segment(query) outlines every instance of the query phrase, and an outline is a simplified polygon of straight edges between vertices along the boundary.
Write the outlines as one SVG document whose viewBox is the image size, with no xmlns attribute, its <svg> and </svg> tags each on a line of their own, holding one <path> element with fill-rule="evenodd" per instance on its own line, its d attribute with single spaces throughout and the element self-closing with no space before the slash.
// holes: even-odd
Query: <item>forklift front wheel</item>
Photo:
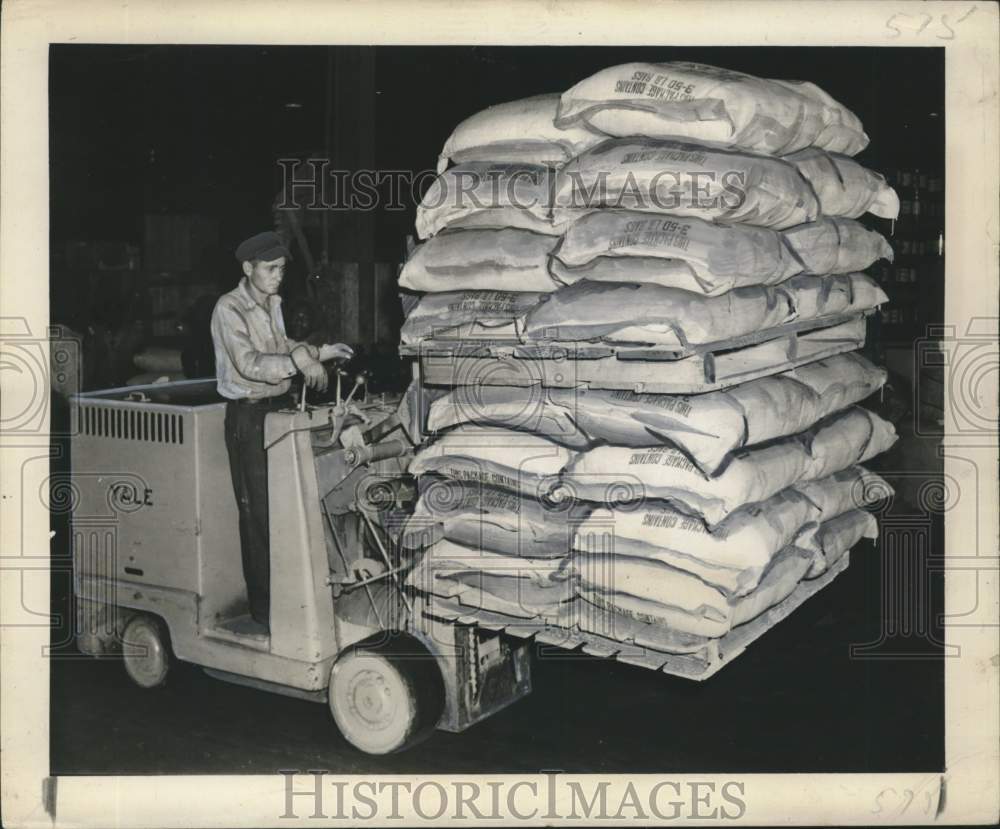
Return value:
<svg viewBox="0 0 1000 829">
<path fill-rule="evenodd" d="M 329 686 L 329 706 L 334 719 L 343 736 L 357 748 L 369 754 L 386 754 L 404 750 L 418 743 L 431 733 L 439 720 L 444 707 L 444 683 L 435 659 L 414 640 L 410 640 L 408 649 L 400 646 L 372 648 L 357 646 L 344 653 L 333 665 Z"/>
<path fill-rule="evenodd" d="M 135 684 L 143 688 L 150 689 L 164 685 L 170 668 L 171 654 L 167 635 L 163 624 L 153 616 L 137 615 L 124 628 L 122 645 L 126 672 Z"/>
</svg>

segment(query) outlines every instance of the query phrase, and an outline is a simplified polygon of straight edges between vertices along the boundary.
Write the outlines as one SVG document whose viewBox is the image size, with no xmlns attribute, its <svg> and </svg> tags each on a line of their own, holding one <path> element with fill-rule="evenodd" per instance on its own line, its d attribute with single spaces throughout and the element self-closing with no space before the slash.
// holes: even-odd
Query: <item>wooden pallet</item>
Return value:
<svg viewBox="0 0 1000 829">
<path fill-rule="evenodd" d="M 444 597 L 423 597 L 419 604 L 419 612 L 430 619 L 475 626 L 529 640 L 563 650 L 611 659 L 645 668 L 700 681 L 713 675 L 738 656 L 754 641 L 800 606 L 805 601 L 827 585 L 848 567 L 850 554 L 846 554 L 821 576 L 801 583 L 790 596 L 751 621 L 739 626 L 720 639 L 706 640 L 699 646 L 689 637 L 685 654 L 664 650 L 681 638 L 650 625 L 635 622 L 617 616 L 611 625 L 615 638 L 583 630 L 571 620 L 575 612 L 566 609 L 552 616 L 538 616 L 532 619 L 519 618 L 463 604 L 460 596 Z"/>
<path fill-rule="evenodd" d="M 694 348 L 667 348 L 605 345 L 598 343 L 554 343 L 524 344 L 515 340 L 437 339 L 399 348 L 402 357 L 416 357 L 422 383 L 440 386 L 474 385 L 571 388 L 619 389 L 640 392 L 683 394 L 715 390 L 787 370 L 800 365 L 861 348 L 865 344 L 867 314 L 834 316 L 794 323 Z"/>
</svg>

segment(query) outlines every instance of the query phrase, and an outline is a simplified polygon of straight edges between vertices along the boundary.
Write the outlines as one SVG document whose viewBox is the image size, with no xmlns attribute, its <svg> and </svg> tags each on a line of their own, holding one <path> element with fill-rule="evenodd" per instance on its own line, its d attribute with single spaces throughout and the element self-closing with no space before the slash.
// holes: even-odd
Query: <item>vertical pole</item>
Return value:
<svg viewBox="0 0 1000 829">
<path fill-rule="evenodd" d="M 357 233 L 360 288 L 359 295 L 359 312 L 364 314 L 358 321 L 359 343 L 375 344 L 377 337 L 374 325 L 369 328 L 374 316 L 375 296 L 374 283 L 376 276 L 374 265 L 375 259 L 375 215 L 382 208 L 378 203 L 365 210 L 355 212 Z M 375 103 L 376 99 L 375 58 L 375 48 L 370 46 L 363 46 L 358 49 L 358 108 L 359 112 L 356 151 L 356 170 L 372 171 L 368 175 L 374 175 L 375 161 Z"/>
<path fill-rule="evenodd" d="M 324 104 L 324 143 L 323 150 L 325 159 L 332 159 L 332 119 L 333 99 L 336 94 L 334 86 L 334 54 L 333 47 L 327 47 Z M 324 275 L 330 259 L 329 209 L 323 208 L 322 213 L 322 245 L 321 262 Z"/>
</svg>

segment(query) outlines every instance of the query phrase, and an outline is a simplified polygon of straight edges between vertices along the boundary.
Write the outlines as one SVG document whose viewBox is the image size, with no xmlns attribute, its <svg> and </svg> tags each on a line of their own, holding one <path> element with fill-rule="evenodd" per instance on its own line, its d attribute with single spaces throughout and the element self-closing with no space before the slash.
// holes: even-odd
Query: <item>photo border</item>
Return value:
<svg viewBox="0 0 1000 829">
<path fill-rule="evenodd" d="M 9 0 L 3 5 L 0 173 L 0 313 L 6 338 L 21 319 L 26 337 L 45 337 L 49 323 L 48 45 L 54 43 L 325 45 L 497 45 L 914 46 L 946 48 L 946 206 L 947 238 L 945 322 L 957 336 L 994 336 L 998 317 L 998 169 L 998 6 L 979 2 L 654 2 L 531 2 L 367 2 L 198 2 Z M 725 823 L 840 825 L 989 823 L 998 820 L 1000 765 L 1000 625 L 998 621 L 998 457 L 996 432 L 967 432 L 948 406 L 943 447 L 944 472 L 978 497 L 961 499 L 946 515 L 946 645 L 960 648 L 960 657 L 945 659 L 945 773 L 669 775 L 673 782 L 743 780 L 746 811 Z M 280 776 L 49 777 L 49 667 L 42 655 L 49 642 L 49 520 L 42 504 L 22 504 L 20 470 L 26 461 L 48 452 L 47 410 L 34 429 L 0 434 L 3 501 L 0 505 L 0 650 L 3 819 L 6 826 L 282 826 L 286 780 Z M 630 783 L 646 797 L 661 775 L 560 775 L 560 781 L 611 779 L 610 801 Z M 451 781 L 522 780 L 544 785 L 546 776 L 443 776 L 406 778 L 395 775 L 386 779 Z M 4 376 L 3 407 L 31 393 L 31 375 Z M 363 822 L 378 825 L 443 822 L 408 813 L 391 820 L 388 797 L 378 796 L 384 817 Z M 998 398 L 995 372 L 979 392 Z M 527 826 L 560 822 L 537 816 L 517 821 Z M 338 820 L 301 817 L 311 826 L 336 825 Z M 337 776 L 349 785 L 370 776 Z M 295 779 L 295 787 L 309 788 L 309 778 Z"/>
</svg>

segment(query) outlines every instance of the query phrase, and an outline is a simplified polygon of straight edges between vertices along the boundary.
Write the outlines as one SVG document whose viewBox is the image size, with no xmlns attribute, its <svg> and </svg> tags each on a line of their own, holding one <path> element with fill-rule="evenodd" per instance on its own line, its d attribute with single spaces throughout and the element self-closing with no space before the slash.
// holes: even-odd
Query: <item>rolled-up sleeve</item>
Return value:
<svg viewBox="0 0 1000 829">
<path fill-rule="evenodd" d="M 248 380 L 272 384 L 278 384 L 295 375 L 297 370 L 289 354 L 262 352 L 256 349 L 250 337 L 247 323 L 239 309 L 221 300 L 216 306 L 212 316 L 211 329 L 213 340 L 222 346 L 226 356 L 237 373 Z"/>
<path fill-rule="evenodd" d="M 319 358 L 319 349 L 318 347 L 307 342 L 293 340 L 286 337 L 289 349 L 289 354 L 299 348 L 305 348 L 308 353 L 313 359 L 318 360 Z"/>
<path fill-rule="evenodd" d="M 310 356 L 315 360 L 319 359 L 319 348 L 307 342 L 294 340 L 287 336 L 282 313 L 279 306 L 274 315 L 274 321 L 279 332 L 287 344 L 289 354 L 300 348 L 305 348 Z"/>
</svg>

